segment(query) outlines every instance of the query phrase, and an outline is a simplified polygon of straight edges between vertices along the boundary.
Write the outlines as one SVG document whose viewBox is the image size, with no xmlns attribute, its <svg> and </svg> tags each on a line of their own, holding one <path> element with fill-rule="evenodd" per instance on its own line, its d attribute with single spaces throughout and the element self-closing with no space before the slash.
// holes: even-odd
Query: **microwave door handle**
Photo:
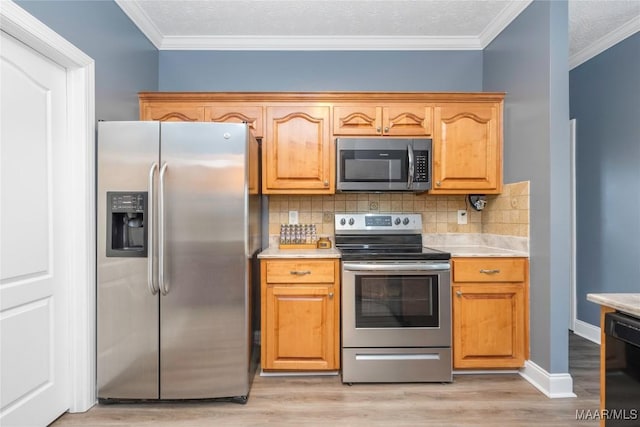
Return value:
<svg viewBox="0 0 640 427">
<path fill-rule="evenodd" d="M 407 147 L 408 153 L 408 175 L 407 188 L 409 189 L 413 188 L 415 167 L 414 156 L 413 148 L 411 144 L 410 143 Z"/>
</svg>

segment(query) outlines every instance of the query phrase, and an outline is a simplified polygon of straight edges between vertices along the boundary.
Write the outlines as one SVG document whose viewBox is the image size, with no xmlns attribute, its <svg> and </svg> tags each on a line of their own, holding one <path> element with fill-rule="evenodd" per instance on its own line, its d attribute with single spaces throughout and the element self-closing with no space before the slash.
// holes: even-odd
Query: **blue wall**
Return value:
<svg viewBox="0 0 640 427">
<path fill-rule="evenodd" d="M 159 91 L 396 91 L 480 91 L 482 87 L 482 51 L 420 51 L 416 52 L 396 51 L 335 51 L 331 52 L 317 51 L 160 51 L 160 66 Z"/>
<path fill-rule="evenodd" d="M 506 91 L 504 122 L 504 170 L 505 182 L 515 182 L 527 180 L 531 181 L 530 212 L 530 316 L 531 360 L 550 373 L 568 373 L 568 330 L 570 241 L 569 204 L 570 199 L 569 150 L 568 23 L 568 7 L 566 1 L 534 1 L 484 50 L 483 71 L 483 91 Z"/>
<path fill-rule="evenodd" d="M 586 300 L 586 293 L 640 292 L 640 34 L 637 33 L 570 71 L 571 117 L 576 119 L 577 233 L 577 319 L 599 326 L 599 306 Z"/>
<path fill-rule="evenodd" d="M 60 0 L 56 1 L 15 1 L 19 6 L 41 21 L 95 60 L 95 72 L 96 120 L 137 120 L 139 116 L 137 91 L 158 91 L 158 51 L 152 44 L 113 1 L 73 1 Z"/>
</svg>

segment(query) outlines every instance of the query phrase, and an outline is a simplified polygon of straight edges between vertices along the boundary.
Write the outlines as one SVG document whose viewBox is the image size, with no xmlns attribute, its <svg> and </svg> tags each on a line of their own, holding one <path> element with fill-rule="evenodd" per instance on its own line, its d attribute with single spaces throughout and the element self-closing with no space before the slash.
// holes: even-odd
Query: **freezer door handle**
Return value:
<svg viewBox="0 0 640 427">
<path fill-rule="evenodd" d="M 154 208 L 154 191 L 155 175 L 158 168 L 157 162 L 153 162 L 149 171 L 148 180 L 148 204 L 147 215 L 148 237 L 147 263 L 148 285 L 150 291 L 152 295 L 156 295 L 159 290 L 155 277 L 154 262 Z"/>
<path fill-rule="evenodd" d="M 162 295 L 167 295 L 169 291 L 169 285 L 165 280 L 164 245 L 165 247 L 164 236 L 165 223 L 164 210 L 164 185 L 165 175 L 168 165 L 165 161 L 160 170 L 159 177 L 158 211 L 158 267 L 159 287 Z"/>
</svg>

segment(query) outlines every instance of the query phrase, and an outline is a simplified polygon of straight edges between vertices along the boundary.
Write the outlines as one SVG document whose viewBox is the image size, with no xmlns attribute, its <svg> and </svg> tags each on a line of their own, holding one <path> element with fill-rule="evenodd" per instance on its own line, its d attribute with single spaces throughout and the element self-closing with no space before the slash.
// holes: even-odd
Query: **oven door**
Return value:
<svg viewBox="0 0 640 427">
<path fill-rule="evenodd" d="M 451 341 L 450 266 L 449 262 L 377 262 L 343 262 L 342 327 L 343 347 L 450 347 Z"/>
</svg>

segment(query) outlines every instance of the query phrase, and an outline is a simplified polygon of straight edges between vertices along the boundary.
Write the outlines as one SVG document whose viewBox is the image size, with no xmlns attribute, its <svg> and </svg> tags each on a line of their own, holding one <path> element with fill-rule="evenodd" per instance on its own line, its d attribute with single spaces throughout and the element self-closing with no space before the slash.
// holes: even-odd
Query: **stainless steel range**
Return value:
<svg viewBox="0 0 640 427">
<path fill-rule="evenodd" d="M 422 246 L 422 223 L 420 214 L 335 214 L 336 247 L 342 251 L 342 382 L 347 383 L 370 382 L 452 382 L 450 274 L 450 254 Z"/>
</svg>

